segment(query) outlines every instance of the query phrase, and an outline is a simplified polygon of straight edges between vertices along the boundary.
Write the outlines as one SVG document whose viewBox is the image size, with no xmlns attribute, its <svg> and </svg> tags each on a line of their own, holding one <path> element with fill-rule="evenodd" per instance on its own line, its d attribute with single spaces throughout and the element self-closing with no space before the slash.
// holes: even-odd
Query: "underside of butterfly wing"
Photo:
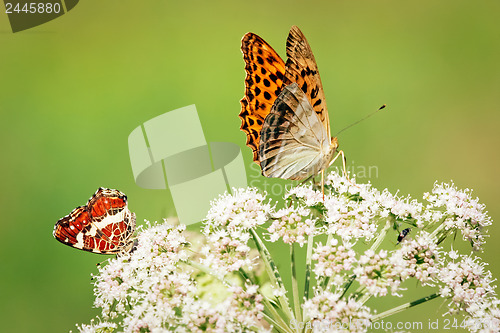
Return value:
<svg viewBox="0 0 500 333">
<path fill-rule="evenodd" d="M 336 146 L 331 146 L 329 135 L 311 105 L 308 98 L 300 88 L 296 82 L 283 88 L 264 123 L 261 133 L 259 155 L 263 175 L 267 177 L 273 177 L 296 180 L 304 179 L 319 172 L 327 167 L 335 152 Z"/>
<path fill-rule="evenodd" d="M 252 33 L 248 33 L 243 37 L 241 48 L 244 56 L 246 76 L 245 83 L 245 95 L 241 101 L 242 108 L 239 116 L 242 121 L 240 129 L 246 133 L 247 137 L 246 145 L 252 149 L 254 162 L 259 163 L 258 155 L 261 129 L 265 119 L 271 110 L 273 103 L 280 92 L 282 87 L 285 68 L 284 62 L 269 44 L 256 34 Z"/>
<path fill-rule="evenodd" d="M 296 82 L 301 89 L 309 99 L 312 106 L 330 137 L 330 123 L 322 84 L 317 65 L 311 48 L 307 40 L 301 31 L 297 26 L 292 26 L 287 39 L 286 46 L 287 58 L 285 76 L 284 80 L 286 85 Z"/>
<path fill-rule="evenodd" d="M 83 246 L 84 244 L 79 242 L 79 235 L 86 232 L 91 228 L 91 219 L 89 214 L 85 206 L 81 206 L 76 208 L 68 215 L 60 219 L 55 225 L 53 234 L 56 239 L 61 242 L 67 245 L 83 249 L 89 251 L 89 249 L 84 249 Z"/>
<path fill-rule="evenodd" d="M 67 245 L 83 250 L 100 254 L 112 254 L 126 251 L 130 249 L 132 245 L 132 236 L 135 231 L 135 214 L 130 212 L 127 205 L 127 197 L 120 191 L 100 188 L 89 201 L 87 205 L 79 207 L 74 210 L 68 215 L 59 220 L 54 227 L 54 237 L 59 241 Z"/>
</svg>

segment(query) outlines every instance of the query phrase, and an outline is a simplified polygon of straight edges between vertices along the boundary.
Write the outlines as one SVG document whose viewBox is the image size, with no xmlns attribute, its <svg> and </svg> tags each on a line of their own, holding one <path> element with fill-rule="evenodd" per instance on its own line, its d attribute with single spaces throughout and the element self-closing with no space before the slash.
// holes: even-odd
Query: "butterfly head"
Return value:
<svg viewBox="0 0 500 333">
<path fill-rule="evenodd" d="M 337 137 L 331 137 L 331 139 L 330 150 L 336 149 L 334 150 L 338 149 L 339 146 Z"/>
<path fill-rule="evenodd" d="M 330 161 L 333 157 L 337 151 L 339 146 L 337 137 L 331 137 L 331 142 L 329 148 L 328 146 L 328 151 L 327 153 L 328 157 L 328 161 Z"/>
</svg>

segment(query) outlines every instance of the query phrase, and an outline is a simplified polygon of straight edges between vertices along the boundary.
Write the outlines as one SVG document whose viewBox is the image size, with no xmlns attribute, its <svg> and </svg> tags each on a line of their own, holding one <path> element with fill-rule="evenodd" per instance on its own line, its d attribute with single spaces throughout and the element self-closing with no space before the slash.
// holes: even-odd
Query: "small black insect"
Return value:
<svg viewBox="0 0 500 333">
<path fill-rule="evenodd" d="M 403 230 L 402 230 L 398 236 L 397 241 L 398 244 L 405 239 L 408 234 L 410 233 L 411 229 L 412 228 L 407 228 Z"/>
</svg>

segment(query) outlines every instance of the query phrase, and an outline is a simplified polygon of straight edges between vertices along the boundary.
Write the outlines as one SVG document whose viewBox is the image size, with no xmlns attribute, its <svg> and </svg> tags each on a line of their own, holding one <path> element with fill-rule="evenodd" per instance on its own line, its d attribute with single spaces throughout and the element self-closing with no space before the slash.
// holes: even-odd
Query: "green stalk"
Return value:
<svg viewBox="0 0 500 333">
<path fill-rule="evenodd" d="M 431 239 L 436 238 L 437 238 L 438 234 L 440 234 L 445 228 L 445 226 L 442 222 L 432 233 L 430 236 Z M 437 240 L 437 244 L 441 243 L 446 237 L 450 230 L 448 230 L 444 232 L 444 237 L 442 234 L 439 240 Z"/>
<path fill-rule="evenodd" d="M 358 302 L 359 302 L 364 305 L 372 296 L 371 294 L 367 293 L 365 294 L 364 294 L 359 298 Z"/>
<path fill-rule="evenodd" d="M 344 296 L 348 290 L 349 289 L 356 278 L 356 276 L 354 273 L 344 285 L 343 290 L 343 292 L 340 298 L 344 297 Z"/>
<path fill-rule="evenodd" d="M 263 261 L 271 282 L 280 292 L 282 295 L 278 296 L 279 303 L 282 310 L 288 318 L 286 318 L 290 321 L 295 318 L 290 308 L 289 302 L 287 297 L 285 288 L 278 270 L 268 250 L 254 229 L 250 228 L 249 230 L 252 236 Z"/>
<path fill-rule="evenodd" d="M 371 247 L 370 250 L 372 250 L 375 252 L 382 242 L 386 235 L 388 230 L 391 228 L 391 224 L 392 225 L 390 220 L 387 220 L 387 221 L 384 227 L 381 231 L 376 240 Z"/>
<path fill-rule="evenodd" d="M 306 261 L 305 281 L 304 290 L 304 300 L 308 300 L 309 298 L 310 281 L 311 275 L 312 261 L 313 243 L 314 235 L 309 235 L 308 238 L 307 248 Z"/>
<path fill-rule="evenodd" d="M 293 333 L 293 331 L 285 325 L 284 327 L 275 321 L 271 317 L 264 313 L 263 315 L 265 319 L 268 323 L 272 324 L 274 329 L 275 329 L 279 332 L 286 333 Z"/>
<path fill-rule="evenodd" d="M 318 280 L 317 285 L 320 285 L 323 290 L 328 286 L 330 278 L 328 277 L 322 277 L 321 282 L 319 281 Z M 333 235 L 332 234 L 328 234 L 326 242 L 326 245 L 329 245 L 333 237 Z"/>
<path fill-rule="evenodd" d="M 272 320 L 272 322 L 268 320 L 268 322 L 274 325 L 278 325 L 276 322 L 277 321 L 279 322 L 279 327 L 283 330 L 287 332 L 293 332 L 288 326 L 286 322 L 271 303 L 267 297 L 263 294 L 261 292 L 259 287 L 259 293 L 263 298 L 263 302 L 265 307 L 273 317 L 265 316 Z M 255 283 L 248 273 L 242 268 L 240 268 L 239 271 L 240 276 L 242 277 L 245 282 L 248 281 L 252 284 L 255 285 Z"/>
<path fill-rule="evenodd" d="M 292 281 L 292 288 L 294 301 L 295 313 L 295 318 L 296 316 L 298 322 L 302 322 L 302 320 L 300 300 L 296 271 L 295 253 L 294 244 L 290 244 L 291 267 Z"/>
<path fill-rule="evenodd" d="M 407 303 L 381 313 L 376 315 L 372 317 L 372 321 L 376 321 L 389 316 L 400 312 L 407 309 L 439 297 L 440 295 L 439 293 L 435 293 L 417 300 L 412 302 Z"/>
<path fill-rule="evenodd" d="M 273 315 L 276 320 L 274 320 L 270 317 L 266 315 L 272 322 L 268 320 L 271 323 L 277 327 L 279 327 L 280 332 L 293 333 L 284 319 L 279 314 L 274 307 L 270 302 L 266 296 L 262 294 L 259 289 L 259 293 L 263 296 L 263 302 L 266 309 Z M 210 275 L 214 277 L 223 283 L 229 286 L 233 285 L 232 283 L 222 278 L 215 274 L 215 272 L 208 267 L 196 262 L 189 260 L 183 262 L 190 266 Z M 242 269 L 240 269 L 239 272 L 243 279 L 249 281 L 254 284 L 250 276 Z M 275 321 L 279 321 L 279 324 Z"/>
</svg>

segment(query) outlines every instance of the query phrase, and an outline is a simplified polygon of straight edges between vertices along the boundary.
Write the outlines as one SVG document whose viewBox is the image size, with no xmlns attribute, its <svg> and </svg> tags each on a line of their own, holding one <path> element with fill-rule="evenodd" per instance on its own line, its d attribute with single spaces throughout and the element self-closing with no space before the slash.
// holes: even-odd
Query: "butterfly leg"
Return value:
<svg viewBox="0 0 500 333">
<path fill-rule="evenodd" d="M 340 155 L 342 156 L 343 172 L 344 175 L 349 182 L 350 183 L 354 186 L 358 186 L 356 184 L 352 183 L 346 171 L 346 157 L 344 152 L 342 151 L 344 150 L 340 150 L 334 158 L 333 158 L 328 167 L 330 167 Z"/>
<path fill-rule="evenodd" d="M 109 258 L 106 259 L 100 262 L 96 263 L 96 266 L 100 267 L 98 266 L 100 266 L 105 262 L 109 260 Z M 91 279 L 92 281 L 92 278 Z"/>
</svg>

